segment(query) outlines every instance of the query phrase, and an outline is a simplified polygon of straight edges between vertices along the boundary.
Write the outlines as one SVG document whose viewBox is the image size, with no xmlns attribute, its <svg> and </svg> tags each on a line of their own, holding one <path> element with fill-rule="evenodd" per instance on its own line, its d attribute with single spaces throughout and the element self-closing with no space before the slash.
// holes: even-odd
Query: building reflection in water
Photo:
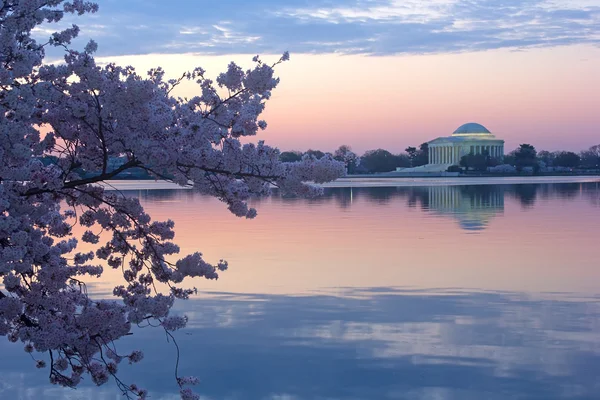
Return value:
<svg viewBox="0 0 600 400">
<path fill-rule="evenodd" d="M 470 231 L 481 231 L 487 227 L 491 219 L 498 215 L 504 214 L 504 191 L 490 186 L 481 187 L 473 186 L 433 186 L 428 188 L 428 209 L 437 215 L 455 218 L 458 222 L 462 229 Z"/>
<path fill-rule="evenodd" d="M 289 204 L 298 203 L 312 206 L 334 202 L 340 209 L 351 209 L 353 205 L 365 202 L 377 205 L 389 205 L 403 199 L 410 208 L 419 208 L 424 212 L 455 219 L 461 228 L 470 232 L 480 232 L 486 229 L 494 218 L 503 215 L 505 210 L 505 201 L 515 201 L 525 210 L 533 209 L 537 202 L 553 199 L 574 200 L 580 196 L 586 197 L 594 206 L 600 205 L 600 182 L 588 183 L 530 184 L 431 186 L 399 187 L 351 187 L 326 189 L 323 196 L 309 199 L 294 197 L 278 196 L 276 190 L 274 198 L 252 198 L 252 205 L 259 208 L 261 203 L 265 201 Z M 194 202 L 211 202 L 210 198 L 201 195 L 191 190 L 140 190 L 138 191 L 124 191 L 127 195 L 139 197 L 140 199 L 154 203 L 168 203 L 172 201 L 180 201 L 184 198 Z"/>
</svg>

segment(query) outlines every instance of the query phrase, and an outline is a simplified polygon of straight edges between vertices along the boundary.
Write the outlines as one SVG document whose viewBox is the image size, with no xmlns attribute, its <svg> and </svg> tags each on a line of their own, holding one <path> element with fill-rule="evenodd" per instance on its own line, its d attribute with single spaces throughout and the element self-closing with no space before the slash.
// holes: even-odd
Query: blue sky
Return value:
<svg viewBox="0 0 600 400">
<path fill-rule="evenodd" d="M 95 16 L 77 19 L 85 37 L 94 37 L 100 44 L 99 55 L 117 55 L 194 52 L 216 54 L 263 53 L 280 53 L 285 50 L 295 53 L 329 53 L 391 55 L 396 54 L 423 54 L 470 51 L 504 48 L 523 48 L 588 43 L 600 45 L 600 0 L 435 0 L 427 1 L 405 0 L 316 0 L 261 0 L 257 1 L 231 0 L 210 1 L 200 0 L 147 1 L 133 0 L 99 0 L 100 12 Z"/>
</svg>

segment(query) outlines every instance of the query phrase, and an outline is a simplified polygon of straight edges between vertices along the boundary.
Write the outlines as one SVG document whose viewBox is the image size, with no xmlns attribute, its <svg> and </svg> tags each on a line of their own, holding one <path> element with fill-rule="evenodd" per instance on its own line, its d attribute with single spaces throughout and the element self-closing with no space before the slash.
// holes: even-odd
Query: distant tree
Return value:
<svg viewBox="0 0 600 400">
<path fill-rule="evenodd" d="M 510 152 L 503 157 L 504 164 L 508 165 L 515 166 L 516 162 L 516 155 L 515 157 L 516 150 L 514 150 Z"/>
<path fill-rule="evenodd" d="M 362 160 L 363 159 L 359 158 L 358 163 L 354 170 L 354 173 L 357 174 L 368 174 L 369 172 L 369 170 L 362 164 Z"/>
<path fill-rule="evenodd" d="M 382 172 L 387 172 L 392 171 L 399 167 L 403 159 L 401 156 L 395 155 L 384 149 L 368 150 L 361 158 L 360 163 L 369 173 Z M 404 160 L 407 160 L 410 166 L 410 160 L 406 158 Z"/>
<path fill-rule="evenodd" d="M 351 147 L 348 145 L 342 145 L 337 149 L 335 150 L 333 154 L 334 158 L 338 160 L 339 161 L 343 160 L 347 153 L 352 153 Z"/>
<path fill-rule="evenodd" d="M 495 173 L 508 174 L 512 174 L 517 172 L 515 167 L 513 165 L 505 164 L 502 164 L 488 168 L 488 172 Z"/>
<path fill-rule="evenodd" d="M 410 146 L 406 148 L 405 151 L 410 161 L 410 165 L 413 166 L 414 166 L 413 161 L 417 156 L 418 149 L 415 147 Z"/>
<path fill-rule="evenodd" d="M 556 153 L 545 150 L 541 150 L 537 155 L 538 160 L 544 162 L 546 166 L 553 166 L 554 164 L 554 160 L 556 157 Z"/>
<path fill-rule="evenodd" d="M 460 158 L 459 165 L 460 166 L 464 168 L 468 171 L 471 167 L 471 158 L 473 157 L 473 153 L 469 153 L 469 154 L 464 155 Z"/>
<path fill-rule="evenodd" d="M 429 160 L 429 156 L 428 143 L 425 142 L 420 145 L 419 150 L 417 153 L 417 155 L 413 160 L 413 166 L 419 166 L 428 164 Z"/>
<path fill-rule="evenodd" d="M 462 156 L 460 162 L 460 166 L 464 167 L 467 171 L 471 169 L 477 171 L 481 172 L 486 170 L 488 166 L 489 158 L 486 154 L 477 154 L 469 153 L 469 154 Z"/>
<path fill-rule="evenodd" d="M 407 168 L 412 166 L 412 163 L 407 154 L 397 154 L 399 155 L 394 155 L 395 165 L 395 167 L 398 167 Z"/>
<path fill-rule="evenodd" d="M 352 151 L 350 146 L 346 145 L 342 145 L 334 152 L 333 156 L 335 160 L 340 161 L 344 163 L 346 167 L 347 173 L 352 174 L 356 172 L 355 171 L 359 161 L 359 157 Z"/>
<path fill-rule="evenodd" d="M 325 156 L 325 153 L 319 150 L 308 149 L 304 154 L 306 154 L 315 157 L 316 159 L 320 159 Z"/>
<path fill-rule="evenodd" d="M 596 145 L 591 147 L 587 150 L 581 152 L 580 156 L 581 160 L 581 165 L 586 168 L 600 168 L 600 145 Z"/>
<path fill-rule="evenodd" d="M 515 165 L 518 170 L 520 170 L 524 167 L 532 167 L 536 173 L 537 168 L 539 168 L 537 160 L 537 153 L 535 147 L 529 144 L 521 144 L 516 150 L 514 154 L 515 160 Z"/>
<path fill-rule="evenodd" d="M 281 162 L 294 162 L 301 161 L 302 155 L 302 153 L 298 151 L 285 151 L 280 154 L 279 158 Z"/>
<path fill-rule="evenodd" d="M 499 161 L 497 158 L 491 157 L 487 151 L 482 151 L 484 152 L 480 154 L 476 154 L 470 153 L 462 157 L 461 156 L 460 165 L 468 170 L 472 169 L 476 171 L 486 171 L 488 167 L 493 167 L 498 165 Z"/>
<path fill-rule="evenodd" d="M 573 152 L 563 151 L 557 153 L 555 157 L 553 165 L 558 166 L 570 168 L 574 168 L 578 167 L 581 161 L 580 156 Z"/>
<path fill-rule="evenodd" d="M 410 161 L 410 166 L 415 167 L 428 164 L 428 143 L 422 143 L 418 149 L 415 147 L 410 146 L 405 149 L 406 154 Z"/>
</svg>

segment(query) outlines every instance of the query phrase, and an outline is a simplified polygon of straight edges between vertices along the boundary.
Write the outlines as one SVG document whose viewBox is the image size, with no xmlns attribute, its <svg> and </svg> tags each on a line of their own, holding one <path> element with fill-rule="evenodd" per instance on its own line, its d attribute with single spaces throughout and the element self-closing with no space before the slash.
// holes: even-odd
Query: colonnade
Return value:
<svg viewBox="0 0 600 400">
<path fill-rule="evenodd" d="M 460 146 L 446 145 L 439 145 L 433 146 L 429 145 L 429 164 L 459 164 L 461 157 L 469 153 L 476 154 L 483 154 L 485 151 L 490 157 L 501 158 L 504 153 L 503 145 L 470 145 L 472 146 L 464 145 Z"/>
</svg>

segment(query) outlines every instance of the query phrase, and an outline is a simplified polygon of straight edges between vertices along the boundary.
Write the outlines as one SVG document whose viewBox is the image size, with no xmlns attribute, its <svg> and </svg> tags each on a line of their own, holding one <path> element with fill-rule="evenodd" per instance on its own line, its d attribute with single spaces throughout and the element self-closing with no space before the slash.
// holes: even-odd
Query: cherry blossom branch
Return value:
<svg viewBox="0 0 600 400">
<path fill-rule="evenodd" d="M 86 185 L 105 181 L 114 178 L 122 172 L 126 170 L 140 165 L 139 161 L 135 160 L 131 160 L 110 172 L 87 178 L 66 182 L 62 187 L 55 189 L 32 188 L 21 195 L 24 196 L 31 196 L 45 193 L 56 192 L 75 188 Z"/>
<path fill-rule="evenodd" d="M 188 318 L 170 314 L 175 300 L 188 298 L 197 291 L 178 286 L 185 279 L 199 278 L 216 279 L 229 265 L 223 260 L 210 265 L 199 252 L 175 258 L 180 249 L 174 242 L 174 222 L 151 220 L 138 199 L 110 192 L 101 184 L 132 168 L 143 168 L 155 177 L 223 200 L 234 215 L 251 218 L 257 214 L 246 202 L 253 196 L 267 195 L 274 184 L 287 193 L 310 196 L 321 192 L 309 182 L 326 182 L 341 176 L 343 167 L 325 156 L 321 161 L 308 158 L 293 164 L 280 163 L 278 150 L 263 143 L 245 144 L 238 138 L 252 136 L 266 128 L 266 122 L 258 119 L 278 82 L 273 67 L 289 58 L 287 52 L 271 67 L 255 57 L 256 66 L 245 71 L 233 62 L 212 82 L 201 68 L 165 82 L 162 68 L 153 69 L 145 79 L 132 68 L 112 64 L 98 66 L 93 56 L 98 46 L 91 40 L 80 53 L 68 47 L 79 32 L 77 25 L 55 33 L 42 45 L 34 40 L 31 32 L 43 22 L 58 23 L 66 13 L 84 14 L 97 11 L 97 5 L 83 1 L 48 0 L 44 1 L 13 0 L 0 2 L 0 116 L 3 145 L 0 160 L 0 213 L 4 222 L 0 234 L 0 331 L 12 342 L 25 342 L 24 350 L 31 355 L 34 350 L 49 354 L 51 383 L 76 388 L 85 373 L 99 386 L 112 377 L 126 396 L 145 397 L 145 392 L 134 385 L 126 386 L 117 376 L 116 367 L 124 358 L 136 363 L 144 357 L 139 350 L 122 357 L 108 345 L 129 334 L 134 325 L 162 326 L 169 340 L 176 340 L 170 332 L 185 327 Z M 102 277 L 104 267 L 120 268 L 124 279 L 112 290 L 116 300 L 94 300 L 84 284 L 89 277 Z M 198 380 L 179 376 L 180 346 L 176 343 L 175 377 L 183 399 L 198 399 L 187 386 Z M 199 94 L 191 99 L 173 98 L 171 92 L 187 78 L 199 84 Z M 63 64 L 44 62 L 46 44 L 65 49 Z M 95 251 L 77 252 L 80 240 L 94 245 Z M 116 158 L 126 158 L 122 165 L 109 171 L 110 162 Z M 82 235 L 74 235 L 75 223 L 85 228 Z M 97 174 L 83 178 L 78 175 L 78 169 Z M 36 367 L 45 368 L 45 361 L 36 359 Z M 48 126 L 52 129 L 41 134 L 41 126 Z M 42 160 L 51 155 L 51 164 Z M 103 232 L 111 235 L 106 241 Z"/>
</svg>

